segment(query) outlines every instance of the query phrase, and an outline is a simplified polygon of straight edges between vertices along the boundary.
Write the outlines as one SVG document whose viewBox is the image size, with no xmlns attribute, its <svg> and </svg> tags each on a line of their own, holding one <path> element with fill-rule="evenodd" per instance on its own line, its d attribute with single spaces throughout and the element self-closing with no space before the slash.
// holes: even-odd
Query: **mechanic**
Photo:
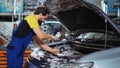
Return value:
<svg viewBox="0 0 120 68">
<path fill-rule="evenodd" d="M 49 39 L 56 40 L 60 39 L 55 36 L 46 34 L 40 29 L 40 25 L 43 21 L 44 23 L 45 18 L 46 20 L 47 18 L 49 14 L 49 13 L 46 7 L 42 6 L 38 6 L 34 13 L 35 14 L 31 14 L 25 17 L 20 23 L 17 27 L 12 34 L 12 36 L 11 40 L 8 44 L 7 49 L 6 47 L 7 53 L 7 68 L 22 68 L 24 55 L 24 52 L 27 47 L 30 43 L 33 38 L 39 46 L 44 50 L 45 50 L 54 54 L 58 54 L 59 52 L 59 50 L 58 49 L 54 49 L 50 47 L 42 41 L 45 40 L 51 40 Z"/>
</svg>

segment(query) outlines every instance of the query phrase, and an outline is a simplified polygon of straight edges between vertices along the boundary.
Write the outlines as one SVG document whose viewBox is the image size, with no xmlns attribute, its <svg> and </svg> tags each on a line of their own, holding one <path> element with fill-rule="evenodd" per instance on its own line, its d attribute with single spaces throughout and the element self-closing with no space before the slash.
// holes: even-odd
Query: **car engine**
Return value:
<svg viewBox="0 0 120 68">
<path fill-rule="evenodd" d="M 83 54 L 75 50 L 73 50 L 75 49 L 71 47 L 70 44 L 65 44 L 57 45 L 57 44 L 53 46 L 52 47 L 60 50 L 60 54 L 55 55 L 48 52 L 41 50 L 43 49 L 37 48 L 33 49 L 33 53 L 32 51 L 31 56 L 32 56 L 37 59 L 40 60 L 46 60 L 47 62 L 47 64 L 45 68 L 75 68 L 76 65 L 76 68 L 78 68 L 79 64 L 80 63 L 76 63 L 79 58 L 83 56 Z"/>
</svg>

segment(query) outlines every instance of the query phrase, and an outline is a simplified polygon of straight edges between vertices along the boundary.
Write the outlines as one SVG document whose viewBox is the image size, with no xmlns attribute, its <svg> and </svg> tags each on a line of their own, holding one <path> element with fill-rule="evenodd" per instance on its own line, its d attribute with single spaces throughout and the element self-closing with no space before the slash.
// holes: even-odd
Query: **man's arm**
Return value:
<svg viewBox="0 0 120 68">
<path fill-rule="evenodd" d="M 39 39 L 43 40 L 43 39 L 47 40 L 51 39 L 56 40 L 58 40 L 58 38 L 52 35 L 45 34 L 40 28 L 33 28 L 33 30 L 38 37 Z"/>
<path fill-rule="evenodd" d="M 58 49 L 54 49 L 50 47 L 46 44 L 41 41 L 37 36 L 33 36 L 33 38 L 36 42 L 42 49 L 52 53 L 54 54 L 58 54 L 59 52 L 59 50 Z"/>
</svg>

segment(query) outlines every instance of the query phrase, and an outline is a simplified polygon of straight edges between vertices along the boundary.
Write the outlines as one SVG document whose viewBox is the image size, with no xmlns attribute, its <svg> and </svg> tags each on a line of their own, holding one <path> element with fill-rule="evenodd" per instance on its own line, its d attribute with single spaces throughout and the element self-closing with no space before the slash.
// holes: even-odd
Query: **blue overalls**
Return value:
<svg viewBox="0 0 120 68">
<path fill-rule="evenodd" d="M 19 38 L 14 36 L 14 33 L 18 30 L 19 26 L 18 26 L 16 30 L 13 32 L 12 39 L 8 45 L 7 48 L 7 68 L 22 68 L 24 55 L 24 52 L 28 45 L 32 39 L 33 35 L 33 31 L 31 31 L 28 35 L 23 38 Z"/>
</svg>

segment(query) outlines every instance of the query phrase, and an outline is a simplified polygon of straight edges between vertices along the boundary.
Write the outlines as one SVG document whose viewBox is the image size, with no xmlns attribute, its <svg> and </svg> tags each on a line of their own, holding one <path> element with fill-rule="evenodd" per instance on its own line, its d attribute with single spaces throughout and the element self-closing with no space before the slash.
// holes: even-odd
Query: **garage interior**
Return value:
<svg viewBox="0 0 120 68">
<path fill-rule="evenodd" d="M 33 12 L 37 6 L 42 5 L 44 5 L 44 2 L 47 0 L 0 0 L 0 68 L 7 68 L 6 65 L 7 64 L 6 59 L 7 61 L 6 56 L 6 49 L 5 51 L 8 42 L 10 41 L 11 35 L 14 28 L 15 23 L 16 24 L 19 24 L 22 19 L 26 16 L 32 13 L 33 13 Z M 113 19 L 114 18 L 119 18 L 120 14 L 120 0 L 84 0 L 87 1 L 95 5 L 105 12 L 107 15 Z M 67 29 L 58 29 L 62 27 L 61 26 L 60 22 L 56 19 L 52 17 L 50 17 L 44 22 L 45 23 L 41 25 L 41 28 L 45 33 L 50 34 L 56 35 L 57 33 L 55 30 L 52 30 L 55 28 L 59 31 L 62 31 L 67 34 Z M 25 68 L 25 66 L 26 68 L 25 63 L 28 55 L 29 56 L 31 52 L 31 47 L 28 47 L 26 51 L 25 52 L 24 63 L 23 67 Z M 63 38 L 60 40 L 65 40 L 64 37 L 65 36 L 60 37 Z M 59 33 L 58 31 L 58 35 L 59 35 Z M 47 42 L 50 43 L 52 42 Z M 54 28 L 53 27 L 54 25 Z"/>
</svg>

